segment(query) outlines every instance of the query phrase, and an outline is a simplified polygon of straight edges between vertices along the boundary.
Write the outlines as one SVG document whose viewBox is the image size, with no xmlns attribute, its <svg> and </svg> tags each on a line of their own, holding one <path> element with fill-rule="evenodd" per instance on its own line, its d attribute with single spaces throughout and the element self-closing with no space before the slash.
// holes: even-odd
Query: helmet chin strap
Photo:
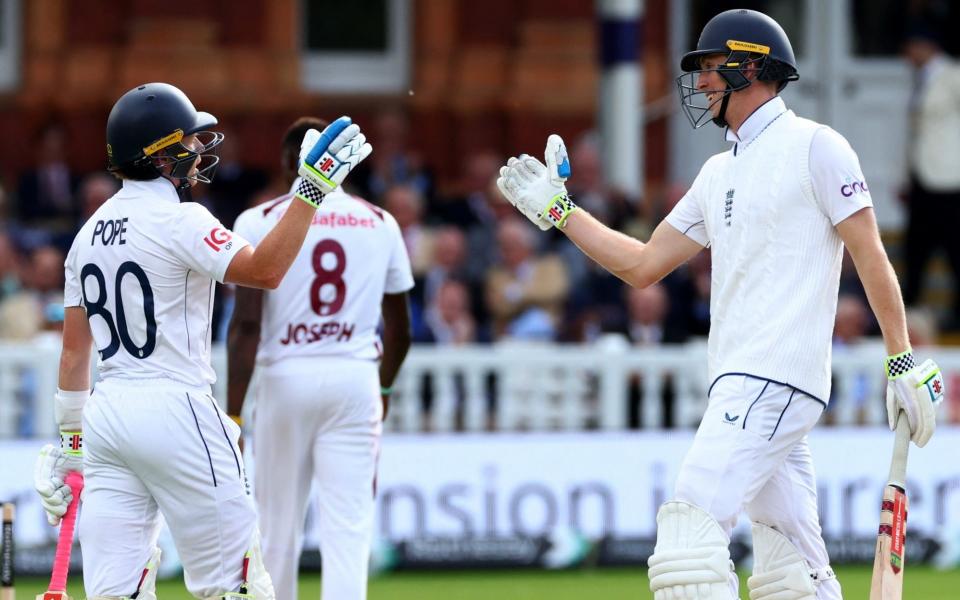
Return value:
<svg viewBox="0 0 960 600">
<path fill-rule="evenodd" d="M 720 109 L 717 115 L 711 120 L 719 127 L 724 128 L 728 126 L 726 119 L 726 113 L 730 97 L 733 92 L 730 90 L 728 84 L 728 88 L 721 101 Z"/>
</svg>

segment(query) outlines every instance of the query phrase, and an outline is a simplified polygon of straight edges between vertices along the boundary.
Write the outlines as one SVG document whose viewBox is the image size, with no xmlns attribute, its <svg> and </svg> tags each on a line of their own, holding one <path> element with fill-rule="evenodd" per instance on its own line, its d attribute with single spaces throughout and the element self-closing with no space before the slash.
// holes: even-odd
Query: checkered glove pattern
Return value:
<svg viewBox="0 0 960 600">
<path fill-rule="evenodd" d="M 571 174 L 570 164 L 562 138 L 556 134 L 549 136 L 545 153 L 546 165 L 535 158 L 525 154 L 510 158 L 505 166 L 500 169 L 497 185 L 504 197 L 527 218 L 545 232 L 552 227 L 564 228 L 567 218 L 577 208 L 570 198 L 565 186 L 565 181 Z"/>
<path fill-rule="evenodd" d="M 911 350 L 896 355 L 888 356 L 885 362 L 885 368 L 888 378 L 886 401 L 888 424 L 891 430 L 895 429 L 900 412 L 902 410 L 909 422 L 912 441 L 919 447 L 923 447 L 933 435 L 936 425 L 936 408 L 943 400 L 945 389 L 943 375 L 935 362 L 929 358 L 917 367 Z"/>
<path fill-rule="evenodd" d="M 372 153 L 372 147 L 366 140 L 358 125 L 352 123 L 350 117 L 342 116 L 320 132 L 315 129 L 308 130 L 301 143 L 300 162 L 298 173 L 303 179 L 294 195 L 317 208 L 326 194 L 338 188 L 352 169 Z M 304 182 L 315 189 L 311 190 L 303 186 Z"/>
<path fill-rule="evenodd" d="M 915 361 L 911 351 L 907 351 L 900 354 L 887 357 L 885 363 L 886 371 L 888 379 L 894 379 L 901 376 L 915 367 Z"/>
</svg>

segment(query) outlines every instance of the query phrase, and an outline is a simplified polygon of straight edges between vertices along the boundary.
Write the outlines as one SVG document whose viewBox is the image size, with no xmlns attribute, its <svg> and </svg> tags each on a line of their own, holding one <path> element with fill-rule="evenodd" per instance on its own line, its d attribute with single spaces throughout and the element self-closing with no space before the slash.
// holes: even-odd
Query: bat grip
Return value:
<svg viewBox="0 0 960 600">
<path fill-rule="evenodd" d="M 66 585 L 72 548 L 74 532 L 81 492 L 83 488 L 83 478 L 81 474 L 75 471 L 67 474 L 65 483 L 70 487 L 72 494 L 72 499 L 62 520 L 54 561 L 49 591 L 66 591 Z"/>
<path fill-rule="evenodd" d="M 901 410 L 898 415 L 897 424 L 895 432 L 895 441 L 888 480 L 890 485 L 895 485 L 905 490 L 906 468 L 911 434 L 908 420 L 904 411 Z"/>
</svg>

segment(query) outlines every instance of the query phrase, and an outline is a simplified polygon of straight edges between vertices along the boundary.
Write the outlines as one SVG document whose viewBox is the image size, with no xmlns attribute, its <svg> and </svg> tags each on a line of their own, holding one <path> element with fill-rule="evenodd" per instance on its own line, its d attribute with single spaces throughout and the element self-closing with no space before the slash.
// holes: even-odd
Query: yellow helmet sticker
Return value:
<svg viewBox="0 0 960 600">
<path fill-rule="evenodd" d="M 145 155 L 149 156 L 158 151 L 175 143 L 180 142 L 184 136 L 182 129 L 177 129 L 172 133 L 143 148 L 143 151 Z"/>
<path fill-rule="evenodd" d="M 727 40 L 726 46 L 732 50 L 744 51 L 768 55 L 770 52 L 770 47 L 764 45 L 741 41 L 733 40 Z"/>
</svg>

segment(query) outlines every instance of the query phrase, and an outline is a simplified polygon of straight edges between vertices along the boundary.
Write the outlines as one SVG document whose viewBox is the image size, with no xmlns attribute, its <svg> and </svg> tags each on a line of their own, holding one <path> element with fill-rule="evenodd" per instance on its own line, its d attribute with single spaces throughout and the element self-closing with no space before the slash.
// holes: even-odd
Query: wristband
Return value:
<svg viewBox="0 0 960 600">
<path fill-rule="evenodd" d="M 61 445 L 61 450 L 66 454 L 76 456 L 82 456 L 82 432 L 78 431 L 60 431 Z"/>
<path fill-rule="evenodd" d="M 294 194 L 298 198 L 302 200 L 314 208 L 318 208 L 322 202 L 325 195 L 322 191 L 306 179 L 301 179 L 301 180 Z"/>
<path fill-rule="evenodd" d="M 559 229 L 563 229 L 569 216 L 578 208 L 567 193 L 563 192 L 554 196 L 548 204 L 541 217 L 547 220 L 555 227 Z"/>
<path fill-rule="evenodd" d="M 892 380 L 901 376 L 915 367 L 915 362 L 911 348 L 901 353 L 895 355 L 889 356 L 885 359 L 885 368 L 888 379 Z"/>
<path fill-rule="evenodd" d="M 243 418 L 239 415 L 228 415 L 230 419 L 234 421 L 238 426 L 242 427 L 243 425 Z"/>
<path fill-rule="evenodd" d="M 72 391 L 58 389 L 55 396 L 55 416 L 58 426 L 64 430 L 77 430 L 81 429 L 83 408 L 90 395 L 90 390 Z"/>
<path fill-rule="evenodd" d="M 394 389 L 391 385 L 391 387 L 385 387 L 381 386 L 380 388 L 380 392 L 382 396 L 389 396 L 393 393 Z"/>
</svg>

